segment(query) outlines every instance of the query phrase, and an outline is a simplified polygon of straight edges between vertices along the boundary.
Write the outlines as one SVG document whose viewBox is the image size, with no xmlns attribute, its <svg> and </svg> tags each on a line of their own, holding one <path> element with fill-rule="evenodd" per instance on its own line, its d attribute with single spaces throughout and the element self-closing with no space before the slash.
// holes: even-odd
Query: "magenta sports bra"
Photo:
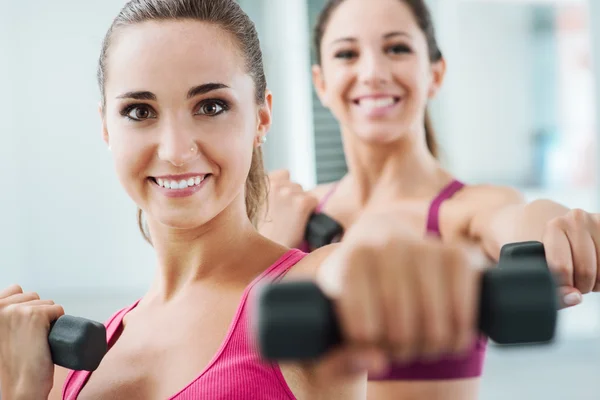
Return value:
<svg viewBox="0 0 600 400">
<path fill-rule="evenodd" d="M 200 399 L 213 400 L 296 400 L 284 377 L 278 364 L 262 360 L 252 333 L 248 300 L 254 288 L 263 282 L 279 280 L 307 254 L 296 249 L 291 249 L 246 287 L 227 333 L 218 351 L 203 371 L 199 371 L 195 379 L 168 398 L 170 400 L 196 400 Z M 70 371 L 63 388 L 62 396 L 63 400 L 75 400 L 93 373 L 85 371 Z M 116 313 L 107 321 L 107 341 L 109 345 L 114 342 L 117 333 L 121 327 L 124 316 L 138 305 L 139 300 Z M 200 330 L 197 335 L 203 335 Z"/>
<path fill-rule="evenodd" d="M 449 356 L 434 362 L 415 362 L 408 364 L 395 364 L 386 375 L 381 377 L 369 377 L 373 381 L 406 380 L 446 380 L 478 377 L 482 375 L 487 341 L 487 337 L 481 336 L 473 345 L 467 355 L 461 358 Z M 439 213 L 440 207 L 444 201 L 450 198 L 466 185 L 457 180 L 452 180 L 433 200 L 430 206 L 426 226 L 427 234 L 441 238 L 439 223 Z M 315 212 L 321 212 L 326 202 L 338 187 L 336 183 L 322 199 Z M 300 249 L 304 251 L 309 251 L 307 243 L 303 243 Z"/>
</svg>

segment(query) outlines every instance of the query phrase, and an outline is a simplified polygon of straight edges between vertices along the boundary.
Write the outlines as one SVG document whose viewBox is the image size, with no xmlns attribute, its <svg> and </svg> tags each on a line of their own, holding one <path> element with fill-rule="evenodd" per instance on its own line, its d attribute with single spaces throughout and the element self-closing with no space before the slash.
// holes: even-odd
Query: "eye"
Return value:
<svg viewBox="0 0 600 400">
<path fill-rule="evenodd" d="M 136 104 L 138 105 L 131 105 L 125 108 L 121 113 L 124 116 L 131 120 L 136 121 L 142 121 L 147 119 L 156 118 L 156 113 L 152 109 L 152 108 L 146 105 Z"/>
<path fill-rule="evenodd" d="M 393 54 L 411 53 L 412 52 L 410 48 L 408 46 L 404 45 L 395 45 L 388 48 L 387 51 Z"/>
<path fill-rule="evenodd" d="M 357 55 L 355 51 L 349 50 L 343 50 L 345 51 L 340 51 L 336 53 L 335 54 L 335 58 L 344 59 L 350 59 L 354 57 Z"/>
<path fill-rule="evenodd" d="M 198 108 L 197 114 L 200 114 L 210 116 L 216 116 L 220 114 L 229 109 L 228 105 L 225 101 L 214 99 L 206 100 L 202 102 Z"/>
</svg>

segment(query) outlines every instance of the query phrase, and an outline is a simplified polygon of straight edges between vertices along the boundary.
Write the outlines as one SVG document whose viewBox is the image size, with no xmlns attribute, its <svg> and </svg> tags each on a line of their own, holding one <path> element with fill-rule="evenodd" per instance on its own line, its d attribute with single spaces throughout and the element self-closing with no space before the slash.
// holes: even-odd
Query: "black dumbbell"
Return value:
<svg viewBox="0 0 600 400">
<path fill-rule="evenodd" d="M 335 237 L 342 234 L 344 230 L 342 226 L 335 220 L 323 213 L 314 213 L 310 217 L 305 230 L 305 239 L 311 249 L 316 249 L 332 243 Z"/>
<path fill-rule="evenodd" d="M 550 343 L 554 337 L 556 326 L 558 305 L 555 280 L 542 257 L 505 258 L 501 266 L 484 271 L 481 282 L 478 325 L 480 331 L 498 344 L 509 345 Z M 319 358 L 342 342 L 339 325 L 332 303 L 313 282 L 282 282 L 263 286 L 258 298 L 257 328 L 259 350 L 265 359 L 281 361 L 295 361 Z"/>
<path fill-rule="evenodd" d="M 504 260 L 505 261 L 516 259 L 521 259 L 527 257 L 537 257 L 545 259 L 545 249 L 543 243 L 536 241 L 528 241 L 524 242 L 511 243 L 504 245 L 501 249 L 499 262 L 501 266 Z"/>
<path fill-rule="evenodd" d="M 78 370 L 93 371 L 97 368 L 107 351 L 107 342 L 106 329 L 104 325 L 100 323 L 86 319 L 67 315 L 63 315 L 52 323 L 48 337 L 53 363 L 71 370 Z"/>
</svg>

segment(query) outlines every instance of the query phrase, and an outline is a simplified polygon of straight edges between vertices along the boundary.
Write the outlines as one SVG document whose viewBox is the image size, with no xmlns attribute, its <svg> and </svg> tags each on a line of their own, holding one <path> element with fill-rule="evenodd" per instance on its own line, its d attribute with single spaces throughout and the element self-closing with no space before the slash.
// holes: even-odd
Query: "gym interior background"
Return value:
<svg viewBox="0 0 600 400">
<path fill-rule="evenodd" d="M 0 102 L 1 124 L 0 167 L 4 172 L 0 205 L 3 211 L 0 235 L 1 262 L 0 287 L 16 282 L 64 305 L 67 312 L 102 321 L 119 308 L 142 296 L 154 273 L 153 253 L 137 232 L 135 208 L 116 181 L 107 149 L 101 141 L 95 74 L 102 36 L 125 0 L 82 1 L 78 0 L 0 0 Z M 600 110 L 600 6 L 597 0 L 430 0 L 439 40 L 450 67 L 442 94 L 430 106 L 446 164 L 463 181 L 507 184 L 522 188 L 529 198 L 550 197 L 570 206 L 599 212 L 600 132 L 596 118 Z M 317 101 L 310 82 L 311 28 L 324 0 L 239 0 L 257 24 L 263 46 L 268 82 L 274 94 L 274 124 L 265 147 L 268 169 L 285 168 L 306 188 L 339 178 L 345 170 L 339 132 L 332 117 Z M 543 348 L 490 350 L 480 399 L 597 399 L 600 364 L 600 297 L 589 294 L 581 306 L 561 312 L 558 344 Z"/>
</svg>

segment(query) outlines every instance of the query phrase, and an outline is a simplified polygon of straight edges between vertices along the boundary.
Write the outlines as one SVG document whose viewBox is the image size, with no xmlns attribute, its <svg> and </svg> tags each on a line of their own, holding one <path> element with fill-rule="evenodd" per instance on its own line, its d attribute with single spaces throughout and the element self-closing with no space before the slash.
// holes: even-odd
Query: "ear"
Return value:
<svg viewBox="0 0 600 400">
<path fill-rule="evenodd" d="M 105 143 L 110 147 L 110 144 L 108 131 L 106 126 L 106 122 L 103 109 L 102 104 L 98 104 L 98 109 L 99 115 L 101 119 L 102 129 L 101 127 L 102 138 Z"/>
<path fill-rule="evenodd" d="M 265 93 L 265 97 L 264 104 L 259 107 L 258 114 L 258 120 L 257 131 L 255 141 L 258 145 L 262 143 L 261 138 L 266 137 L 267 134 L 272 124 L 272 92 L 267 89 Z"/>
<path fill-rule="evenodd" d="M 316 92 L 321 102 L 324 107 L 328 108 L 328 101 L 326 93 L 326 88 L 325 81 L 323 75 L 322 67 L 316 64 L 312 66 L 312 75 L 313 83 Z"/>
<path fill-rule="evenodd" d="M 430 99 L 434 98 L 440 90 L 442 86 L 445 77 L 446 71 L 446 63 L 444 58 L 431 64 L 431 73 L 432 79 L 431 84 L 428 95 Z"/>
</svg>

